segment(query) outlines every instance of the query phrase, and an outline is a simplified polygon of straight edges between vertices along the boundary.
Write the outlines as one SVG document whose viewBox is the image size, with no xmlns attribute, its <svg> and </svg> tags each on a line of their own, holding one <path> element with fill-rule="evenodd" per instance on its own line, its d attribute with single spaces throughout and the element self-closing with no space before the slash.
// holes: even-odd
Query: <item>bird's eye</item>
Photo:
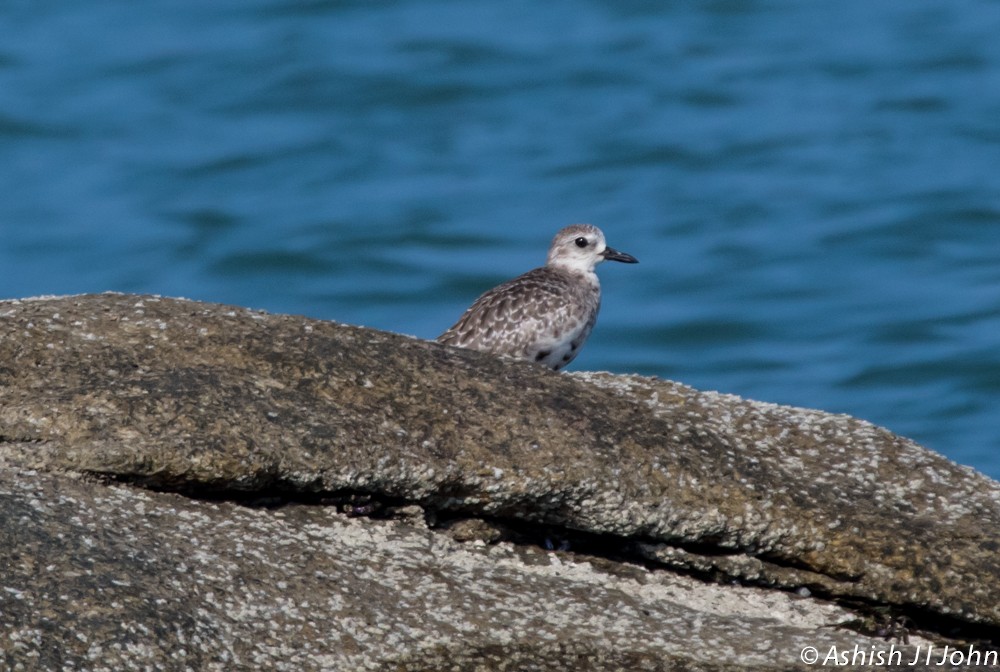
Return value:
<svg viewBox="0 0 1000 672">
<path fill-rule="evenodd" d="M 588 244 L 588 240 L 584 237 L 580 237 L 575 240 L 575 243 L 578 247 L 583 248 L 587 246 Z"/>
</svg>

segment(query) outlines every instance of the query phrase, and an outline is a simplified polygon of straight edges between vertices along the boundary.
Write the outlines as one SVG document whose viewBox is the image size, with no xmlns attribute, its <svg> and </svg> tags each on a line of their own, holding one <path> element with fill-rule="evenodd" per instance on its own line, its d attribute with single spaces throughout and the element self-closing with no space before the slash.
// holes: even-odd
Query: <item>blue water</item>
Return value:
<svg viewBox="0 0 1000 672">
<path fill-rule="evenodd" d="M 605 303 L 595 334 L 572 368 L 651 374 L 758 399 L 849 413 L 876 422 L 992 476 L 1000 478 L 1000 3 L 991 0 L 706 1 L 697 3 L 438 0 L 369 2 L 322 0 L 6 1 L 0 8 L 0 298 L 113 290 L 191 297 L 360 324 L 432 338 L 447 327 L 482 290 L 541 263 L 551 235 L 564 224 L 585 220 L 603 227 L 611 245 L 640 257 L 640 266 L 602 265 Z"/>
</svg>

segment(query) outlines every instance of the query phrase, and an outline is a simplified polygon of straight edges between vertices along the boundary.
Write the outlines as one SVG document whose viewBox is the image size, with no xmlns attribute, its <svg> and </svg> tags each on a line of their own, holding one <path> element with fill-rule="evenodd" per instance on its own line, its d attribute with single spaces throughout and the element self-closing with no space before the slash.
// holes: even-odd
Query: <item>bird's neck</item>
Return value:
<svg viewBox="0 0 1000 672">
<path fill-rule="evenodd" d="M 595 271 L 594 265 L 590 264 L 551 263 L 546 265 L 552 269 L 571 276 L 581 279 L 589 284 L 599 287 L 599 281 Z"/>
</svg>

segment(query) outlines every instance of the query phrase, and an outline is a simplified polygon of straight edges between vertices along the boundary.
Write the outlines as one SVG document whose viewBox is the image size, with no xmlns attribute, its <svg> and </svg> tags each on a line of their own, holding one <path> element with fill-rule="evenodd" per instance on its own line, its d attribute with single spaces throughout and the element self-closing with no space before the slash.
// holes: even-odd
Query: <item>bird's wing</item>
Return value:
<svg viewBox="0 0 1000 672">
<path fill-rule="evenodd" d="M 436 340 L 441 343 L 499 353 L 516 355 L 523 354 L 526 347 L 538 342 L 550 326 L 544 316 L 553 316 L 565 311 L 571 292 L 570 283 L 541 269 L 535 269 L 488 291 L 478 298 L 456 323 Z"/>
</svg>

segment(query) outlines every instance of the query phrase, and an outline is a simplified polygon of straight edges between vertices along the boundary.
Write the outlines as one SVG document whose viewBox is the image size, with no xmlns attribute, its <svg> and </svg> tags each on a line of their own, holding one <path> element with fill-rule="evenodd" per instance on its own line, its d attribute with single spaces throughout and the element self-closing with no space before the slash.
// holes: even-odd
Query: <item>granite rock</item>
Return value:
<svg viewBox="0 0 1000 672">
<path fill-rule="evenodd" d="M 788 669 L 804 646 L 876 646 L 883 642 L 833 625 L 865 622 L 853 609 L 883 611 L 932 637 L 995 642 L 1000 631 L 1000 484 L 892 433 L 851 417 L 755 402 L 658 379 L 595 373 L 558 374 L 539 367 L 360 327 L 160 297 L 108 294 L 0 302 L 0 462 L 4 501 L 0 649 L 42 669 L 85 667 L 336 669 Z"/>
</svg>

